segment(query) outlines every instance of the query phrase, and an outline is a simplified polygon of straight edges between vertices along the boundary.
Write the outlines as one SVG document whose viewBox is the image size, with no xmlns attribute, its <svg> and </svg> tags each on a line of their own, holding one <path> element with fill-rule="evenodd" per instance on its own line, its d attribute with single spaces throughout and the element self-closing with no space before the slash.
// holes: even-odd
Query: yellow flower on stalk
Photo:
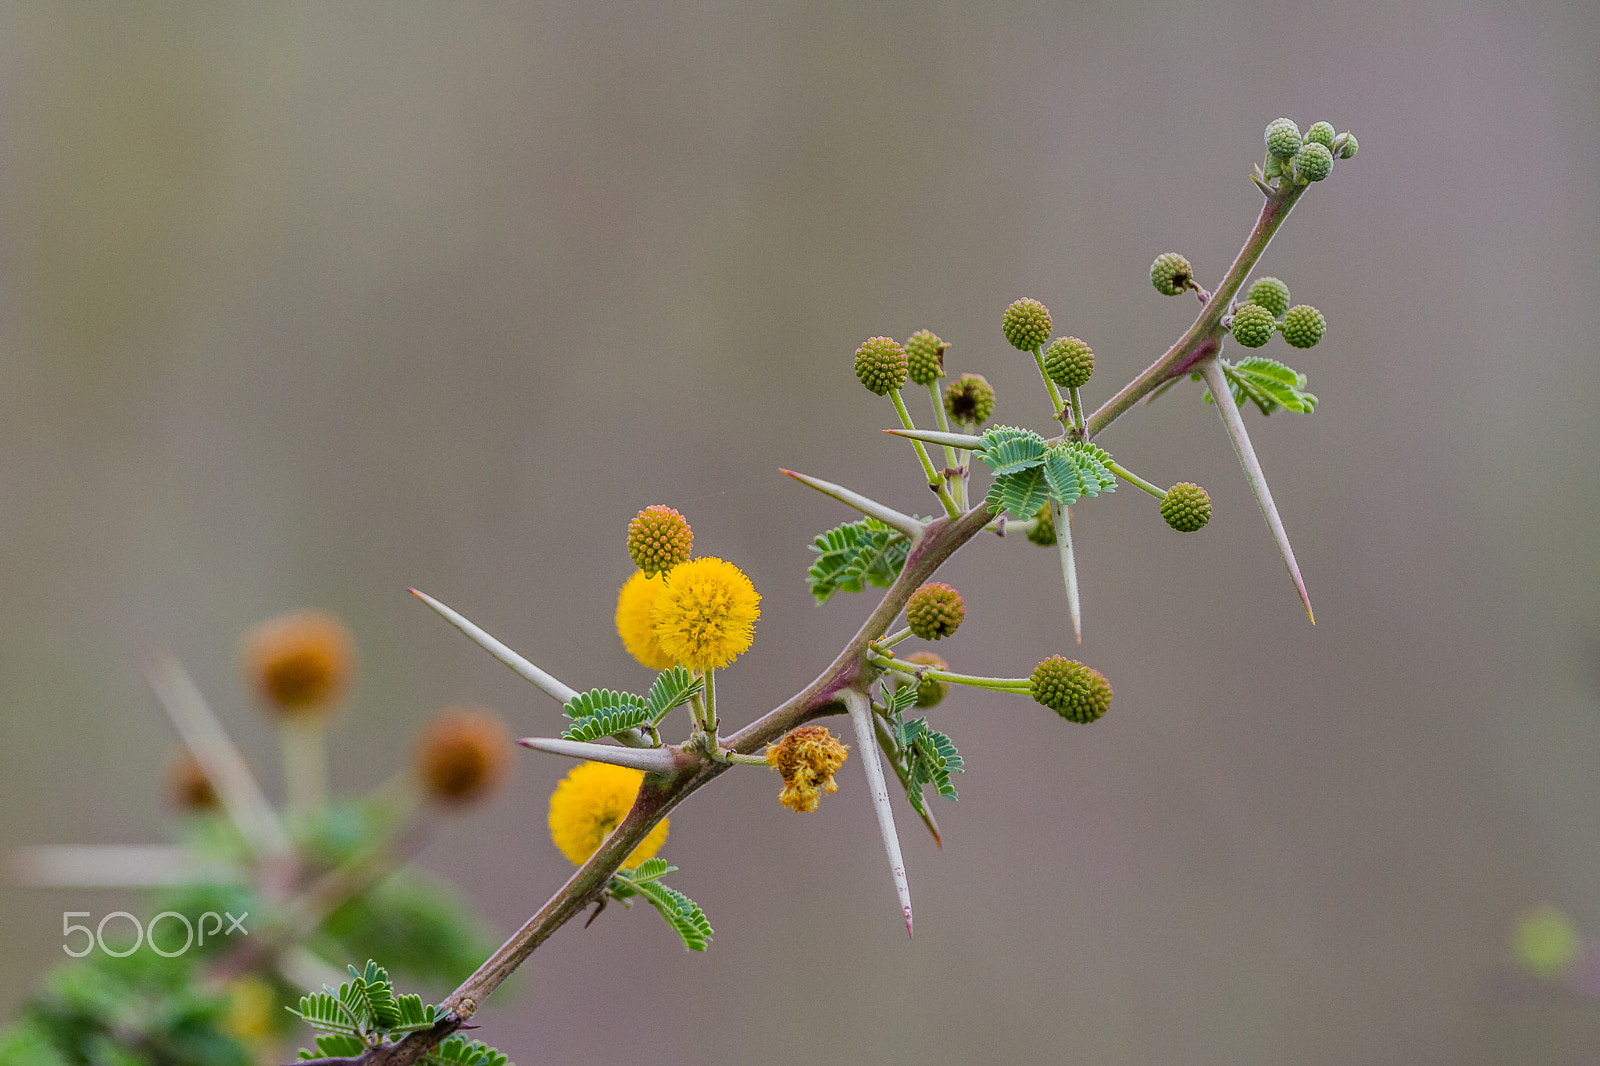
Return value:
<svg viewBox="0 0 1600 1066">
<path fill-rule="evenodd" d="M 727 666 L 752 645 L 754 624 L 758 619 L 760 597 L 747 576 L 734 565 L 723 560 L 706 557 L 679 564 L 667 574 L 664 585 L 650 609 L 654 632 L 662 652 L 680 664 L 699 671 Z"/>
<path fill-rule="evenodd" d="M 643 775 L 639 770 L 592 761 L 576 766 L 557 786 L 550 800 L 549 825 L 553 842 L 576 865 L 587 861 L 623 820 L 635 802 Z M 670 820 L 663 818 L 622 863 L 632 869 L 656 854 L 668 835 Z"/>
<path fill-rule="evenodd" d="M 636 571 L 620 589 L 615 618 L 616 627 L 627 651 L 644 666 L 653 670 L 664 670 L 676 664 L 674 659 L 664 653 L 656 637 L 651 610 L 664 584 L 662 575 L 646 576 L 642 571 Z"/>
</svg>

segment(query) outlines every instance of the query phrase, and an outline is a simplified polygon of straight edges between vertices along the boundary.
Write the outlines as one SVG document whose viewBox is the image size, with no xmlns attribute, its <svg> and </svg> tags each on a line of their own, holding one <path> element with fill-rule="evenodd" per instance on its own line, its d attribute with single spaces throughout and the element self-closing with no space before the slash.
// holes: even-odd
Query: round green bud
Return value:
<svg viewBox="0 0 1600 1066">
<path fill-rule="evenodd" d="M 1308 143 L 1319 143 L 1332 150 L 1336 134 L 1333 125 L 1324 121 L 1318 121 L 1308 128 L 1304 135 L 1303 142 Z"/>
<path fill-rule="evenodd" d="M 1168 296 L 1180 295 L 1185 289 L 1193 285 L 1192 269 L 1188 260 L 1180 254 L 1168 252 L 1159 256 L 1154 260 L 1150 269 L 1150 278 L 1157 291 Z"/>
<path fill-rule="evenodd" d="M 917 695 L 916 706 L 922 708 L 932 707 L 941 702 L 950 687 L 949 683 L 926 677 L 917 685 Z M 936 670 L 947 671 L 950 665 L 941 657 L 932 651 L 923 650 L 915 652 L 905 657 L 905 662 L 917 666 L 927 666 Z"/>
<path fill-rule="evenodd" d="M 940 582 L 929 582 L 921 586 L 911 594 L 906 607 L 906 617 L 913 634 L 921 639 L 937 640 L 954 635 L 964 618 L 964 603 L 959 593 L 950 585 Z"/>
<path fill-rule="evenodd" d="M 1002 327 L 1005 338 L 1014 347 L 1023 351 L 1033 351 L 1043 345 L 1049 338 L 1052 327 L 1051 313 L 1041 302 L 1030 298 L 1022 298 L 1011 304 L 1004 313 Z"/>
<path fill-rule="evenodd" d="M 1358 142 L 1353 133 L 1346 131 L 1341 137 L 1337 156 L 1341 159 L 1348 159 L 1354 157 L 1358 150 Z"/>
<path fill-rule="evenodd" d="M 627 546 L 630 557 L 647 577 L 666 572 L 680 563 L 688 561 L 691 556 L 693 536 L 689 523 L 681 513 L 666 505 L 653 505 L 640 511 L 628 524 Z"/>
<path fill-rule="evenodd" d="M 1046 372 L 1054 383 L 1063 388 L 1079 388 L 1089 380 L 1094 370 L 1094 358 L 1092 350 L 1085 342 L 1075 337 L 1065 337 L 1054 340 L 1045 352 L 1044 359 Z"/>
<path fill-rule="evenodd" d="M 1333 155 L 1327 147 L 1317 142 L 1307 142 L 1296 154 L 1294 158 L 1295 172 L 1299 179 L 1311 182 L 1321 181 L 1326 178 L 1331 171 L 1333 163 Z"/>
<path fill-rule="evenodd" d="M 1041 546 L 1051 547 L 1055 546 L 1057 537 L 1051 504 L 1045 503 L 1035 514 L 1035 526 L 1026 533 L 1028 541 Z"/>
<path fill-rule="evenodd" d="M 906 353 L 894 339 L 886 337 L 873 337 L 864 342 L 856 352 L 855 368 L 856 376 L 869 391 L 881 396 L 904 385 L 908 375 L 908 361 Z"/>
<path fill-rule="evenodd" d="M 1285 341 L 1293 347 L 1303 349 L 1315 346 L 1325 334 L 1326 324 L 1324 316 L 1314 307 L 1307 305 L 1298 305 L 1289 309 L 1285 314 L 1282 329 Z"/>
<path fill-rule="evenodd" d="M 909 379 L 916 384 L 926 386 L 944 376 L 943 357 L 950 345 L 929 330 L 920 330 L 906 341 L 904 347 L 908 362 Z"/>
<path fill-rule="evenodd" d="M 1030 694 L 1035 701 L 1073 722 L 1088 723 L 1099 719 L 1106 713 L 1113 695 L 1110 685 L 1100 672 L 1080 662 L 1056 655 L 1036 665 L 1030 677 Z"/>
<path fill-rule="evenodd" d="M 1234 314 L 1229 328 L 1235 340 L 1244 347 L 1257 348 L 1266 344 L 1277 328 L 1277 321 L 1271 310 L 1253 302 L 1246 302 L 1238 307 Z"/>
<path fill-rule="evenodd" d="M 1254 280 L 1247 293 L 1246 301 L 1266 308 L 1275 318 L 1283 315 L 1289 306 L 1290 292 L 1286 284 L 1276 277 L 1264 276 Z"/>
<path fill-rule="evenodd" d="M 947 386 L 944 395 L 944 404 L 947 415 L 953 422 L 977 426 L 988 420 L 992 414 L 995 404 L 995 391 L 981 374 L 964 374 Z"/>
<path fill-rule="evenodd" d="M 1177 483 L 1170 488 L 1161 503 L 1160 513 L 1169 526 L 1179 532 L 1195 532 L 1207 525 L 1213 509 L 1209 496 L 1204 487 L 1191 483 Z"/>
<path fill-rule="evenodd" d="M 1302 140 L 1297 124 L 1285 117 L 1281 117 L 1268 124 L 1264 132 L 1264 139 L 1267 149 L 1271 155 L 1280 160 L 1287 160 L 1294 157 L 1302 145 Z"/>
</svg>

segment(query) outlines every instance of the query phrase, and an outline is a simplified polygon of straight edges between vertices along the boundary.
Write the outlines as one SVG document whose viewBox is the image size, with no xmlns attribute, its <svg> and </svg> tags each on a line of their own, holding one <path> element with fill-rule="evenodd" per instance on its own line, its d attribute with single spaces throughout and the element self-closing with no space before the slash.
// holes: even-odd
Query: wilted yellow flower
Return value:
<svg viewBox="0 0 1600 1066">
<path fill-rule="evenodd" d="M 557 786 L 550 800 L 549 825 L 553 842 L 576 865 L 587 861 L 623 820 L 635 802 L 643 774 L 639 770 L 592 761 L 576 766 Z M 669 818 L 658 823 L 625 860 L 623 866 L 632 868 L 655 855 L 668 836 Z"/>
<path fill-rule="evenodd" d="M 760 597 L 747 576 L 736 566 L 721 559 L 707 557 L 682 563 L 671 570 L 651 609 L 655 635 L 663 653 L 677 663 L 698 670 L 726 667 L 752 645 L 754 625 L 758 618 Z"/>
<path fill-rule="evenodd" d="M 786 784 L 780 795 L 780 802 L 797 812 L 813 812 L 819 804 L 821 792 L 835 792 L 839 789 L 832 776 L 847 758 L 847 748 L 830 734 L 825 726 L 808 725 L 796 728 L 766 750 L 767 763 L 778 769 Z"/>
<path fill-rule="evenodd" d="M 672 667 L 676 661 L 664 653 L 656 636 L 652 616 L 652 608 L 665 583 L 662 575 L 648 576 L 637 570 L 622 587 L 619 594 L 615 619 L 617 629 L 627 651 L 646 667 L 658 671 Z"/>
</svg>

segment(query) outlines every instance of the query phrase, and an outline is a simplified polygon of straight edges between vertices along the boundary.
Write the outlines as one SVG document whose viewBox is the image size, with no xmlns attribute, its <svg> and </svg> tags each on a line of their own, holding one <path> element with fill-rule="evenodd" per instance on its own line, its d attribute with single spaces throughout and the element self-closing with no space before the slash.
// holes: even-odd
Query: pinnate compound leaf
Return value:
<svg viewBox="0 0 1600 1066">
<path fill-rule="evenodd" d="M 926 717 L 904 723 L 900 731 L 899 743 L 906 752 L 912 781 L 920 794 L 920 785 L 932 784 L 938 793 L 953 801 L 959 797 L 950 777 L 951 773 L 964 772 L 964 761 L 948 735 L 928 727 Z"/>
<path fill-rule="evenodd" d="M 653 857 L 644 861 L 632 871 L 631 880 L 636 883 L 656 880 L 670 872 L 674 872 L 678 868 L 668 864 L 665 860 L 658 857 Z"/>
<path fill-rule="evenodd" d="M 990 512 L 997 514 L 1004 511 L 1019 519 L 1031 518 L 1045 502 L 1050 494 L 1042 459 L 1040 463 L 996 478 L 990 486 L 986 499 Z"/>
<path fill-rule="evenodd" d="M 1305 375 L 1276 360 L 1252 355 L 1234 363 L 1219 361 L 1236 403 L 1241 404 L 1247 399 L 1255 404 L 1264 416 L 1281 409 L 1310 414 L 1315 408 L 1318 397 L 1304 390 L 1307 380 Z M 1208 389 L 1203 396 L 1205 402 L 1212 403 L 1214 399 Z"/>
<path fill-rule="evenodd" d="M 645 704 L 650 716 L 649 721 L 653 724 L 658 723 L 673 709 L 686 702 L 702 689 L 705 681 L 680 664 L 659 674 L 645 698 Z"/>
<path fill-rule="evenodd" d="M 984 446 L 979 456 L 997 478 L 1040 465 L 1044 460 L 1047 447 L 1045 440 L 1038 434 L 1030 430 L 1006 426 L 995 426 L 983 435 Z"/>
<path fill-rule="evenodd" d="M 562 735 L 563 739 L 586 741 L 592 741 L 644 725 L 651 724 L 652 720 L 646 698 L 630 693 L 597 688 L 576 696 L 564 705 L 564 712 L 574 723 Z"/>
<path fill-rule="evenodd" d="M 367 1045 L 357 1037 L 340 1034 L 323 1034 L 315 1037 L 316 1051 L 301 1049 L 298 1056 L 302 1060 L 321 1058 L 355 1057 L 367 1050 Z"/>
<path fill-rule="evenodd" d="M 429 1066 L 511 1066 L 506 1055 L 483 1043 L 457 1035 L 447 1038 L 418 1061 Z"/>
<path fill-rule="evenodd" d="M 314 1028 L 354 1038 L 364 1034 L 365 1030 L 361 1021 L 355 1018 L 345 1009 L 338 995 L 330 989 L 300 997 L 299 1009 L 285 1008 Z"/>
<path fill-rule="evenodd" d="M 836 591 L 859 592 L 868 586 L 889 587 L 899 574 L 906 560 L 910 542 L 906 535 L 876 519 L 867 518 L 836 527 L 817 536 L 810 548 L 819 555 L 808 570 L 808 584 L 817 602 L 826 602 Z"/>
<path fill-rule="evenodd" d="M 661 915 L 680 938 L 687 950 L 706 951 L 714 931 L 701 908 L 685 895 L 657 881 L 635 882 L 634 887 Z"/>
</svg>

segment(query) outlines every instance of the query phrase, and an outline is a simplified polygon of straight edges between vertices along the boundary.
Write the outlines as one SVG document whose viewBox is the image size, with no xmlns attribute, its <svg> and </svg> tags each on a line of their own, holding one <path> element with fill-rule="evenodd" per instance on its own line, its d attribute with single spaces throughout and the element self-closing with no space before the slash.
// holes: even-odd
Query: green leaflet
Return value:
<svg viewBox="0 0 1600 1066">
<path fill-rule="evenodd" d="M 678 869 L 657 857 L 645 861 L 633 870 L 620 870 L 612 877 L 607 893 L 627 907 L 629 898 L 641 896 L 657 910 L 682 941 L 686 949 L 693 951 L 706 951 L 714 931 L 701 908 L 687 896 L 661 883 L 659 878 Z"/>
<path fill-rule="evenodd" d="M 1072 440 L 1047 444 L 1038 434 L 1009 427 L 997 427 L 984 436 L 987 441 L 993 434 L 993 443 L 979 457 L 994 470 L 995 478 L 985 498 L 992 513 L 1006 512 L 1019 519 L 1030 519 L 1047 500 L 1053 498 L 1065 507 L 1085 496 L 1093 496 L 1103 491 L 1114 491 L 1115 479 L 1106 465 L 1110 455 L 1094 444 Z"/>
<path fill-rule="evenodd" d="M 692 698 L 703 686 L 704 682 L 685 667 L 676 666 L 659 674 L 646 697 L 614 690 L 596 688 L 575 697 L 564 706 L 564 713 L 575 722 L 561 735 L 565 740 L 591 741 L 637 728 L 656 725 L 672 710 Z"/>
<path fill-rule="evenodd" d="M 809 547 L 819 555 L 808 570 L 808 584 L 818 603 L 825 602 L 837 591 L 858 592 L 869 586 L 884 587 L 891 585 L 903 566 L 909 549 L 909 537 L 876 519 L 867 518 L 851 523 L 847 523 L 818 535 Z"/>
<path fill-rule="evenodd" d="M 991 513 L 1007 512 L 1019 519 L 1031 518 L 1049 497 L 1049 489 L 1041 460 L 1037 465 L 995 478 L 985 498 Z"/>
<path fill-rule="evenodd" d="M 424 1004 L 417 994 L 396 995 L 386 970 L 370 959 L 363 971 L 348 967 L 353 979 L 341 985 L 336 994 L 332 988 L 302 998 L 300 1010 L 289 1010 L 322 1032 L 314 1038 L 316 1051 L 303 1049 L 298 1053 L 301 1060 L 329 1057 L 354 1057 L 415 1032 L 433 1028 L 439 1017 L 437 1006 Z M 418 1060 L 433 1066 L 510 1066 L 506 1056 L 484 1044 L 453 1035 Z"/>
<path fill-rule="evenodd" d="M 949 775 L 964 771 L 963 759 L 947 734 L 929 728 L 926 717 L 905 722 L 902 713 L 914 704 L 916 685 L 899 681 L 892 691 L 886 681 L 882 686 L 884 706 L 874 708 L 888 723 L 892 749 L 885 753 L 906 788 L 907 800 L 920 815 L 926 813 L 923 785 L 932 784 L 938 793 L 953 801 L 959 798 Z"/>
<path fill-rule="evenodd" d="M 646 708 L 650 715 L 650 724 L 657 724 L 672 710 L 685 703 L 703 688 L 704 680 L 685 667 L 676 666 L 659 674 L 645 698 Z"/>
<path fill-rule="evenodd" d="M 1235 363 L 1219 360 L 1237 405 L 1247 399 L 1256 404 L 1264 416 L 1280 409 L 1308 413 L 1313 411 L 1317 402 L 1317 396 L 1304 391 L 1307 376 L 1276 360 L 1252 355 Z M 1214 399 L 1207 389 L 1203 398 L 1206 403 L 1213 403 Z"/>
<path fill-rule="evenodd" d="M 983 435 L 984 447 L 979 456 L 997 478 L 1036 466 L 1043 461 L 1047 446 L 1043 438 L 1033 431 L 1006 426 L 995 426 Z"/>
<path fill-rule="evenodd" d="M 419 1060 L 428 1066 L 509 1066 L 508 1057 L 483 1043 L 458 1036 L 450 1036 Z"/>
</svg>

